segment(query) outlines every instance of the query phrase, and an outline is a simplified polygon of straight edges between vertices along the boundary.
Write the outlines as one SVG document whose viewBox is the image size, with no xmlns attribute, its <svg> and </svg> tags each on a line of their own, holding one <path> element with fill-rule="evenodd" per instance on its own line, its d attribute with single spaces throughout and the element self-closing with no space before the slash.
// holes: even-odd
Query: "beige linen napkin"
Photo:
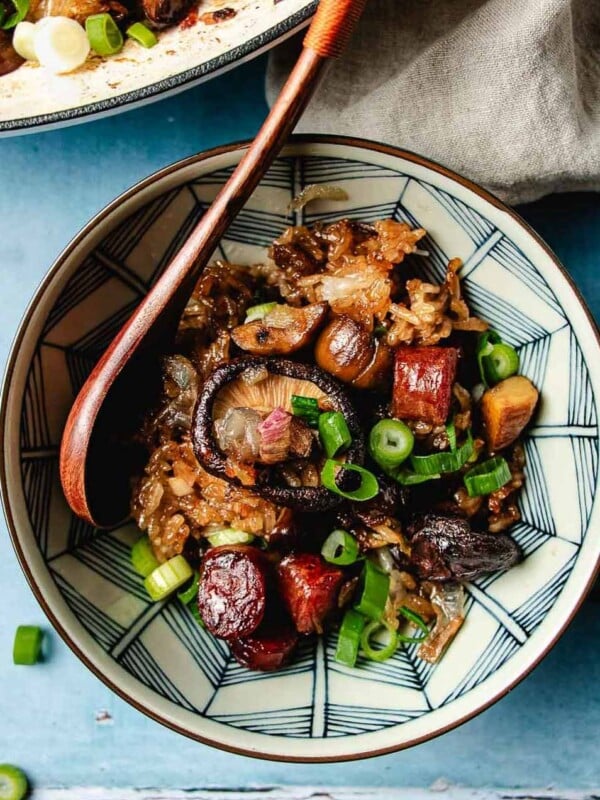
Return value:
<svg viewBox="0 0 600 800">
<path fill-rule="evenodd" d="M 555 190 L 600 189 L 600 0 L 369 0 L 366 13 L 344 58 L 332 66 L 297 130 L 365 137 L 407 148 L 433 159 L 482 184 L 509 202 L 526 201 Z M 272 52 L 267 78 L 267 96 L 271 102 L 293 61 L 300 39 L 295 39 Z"/>
</svg>

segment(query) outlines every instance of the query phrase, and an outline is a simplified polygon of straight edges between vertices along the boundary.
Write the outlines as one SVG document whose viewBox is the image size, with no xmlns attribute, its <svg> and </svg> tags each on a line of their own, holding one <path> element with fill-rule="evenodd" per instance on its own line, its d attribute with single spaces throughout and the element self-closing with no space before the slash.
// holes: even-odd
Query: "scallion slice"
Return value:
<svg viewBox="0 0 600 800">
<path fill-rule="evenodd" d="M 464 483 L 470 497 L 477 496 L 486 495 L 499 489 L 511 480 L 512 476 L 508 463 L 503 457 L 496 456 L 477 465 L 468 471 L 464 476 Z"/>
<path fill-rule="evenodd" d="M 402 421 L 395 419 L 384 419 L 377 423 L 370 432 L 368 446 L 371 457 L 387 472 L 397 468 L 408 458 L 414 448 L 414 436 L 410 428 Z"/>
<path fill-rule="evenodd" d="M 127 28 L 126 33 L 127 37 L 135 41 L 143 47 L 149 49 L 155 46 L 159 42 L 154 32 L 141 22 L 136 22 Z"/>
<path fill-rule="evenodd" d="M 159 566 L 149 575 L 145 578 L 144 583 L 146 589 L 152 600 L 157 601 L 161 600 L 173 593 L 187 582 L 193 575 L 193 570 L 189 564 L 183 556 L 177 555 Z"/>
<path fill-rule="evenodd" d="M 469 429 L 466 441 L 454 451 L 446 451 L 424 456 L 411 456 L 411 466 L 416 474 L 428 476 L 455 472 L 462 468 L 474 452 L 474 444 L 471 432 Z"/>
<path fill-rule="evenodd" d="M 178 599 L 185 605 L 197 604 L 193 601 L 197 601 L 199 585 L 199 574 L 195 569 L 190 585 L 177 594 Z"/>
<path fill-rule="evenodd" d="M 291 402 L 292 411 L 294 415 L 299 417 L 312 427 L 317 427 L 321 412 L 316 398 L 302 396 L 296 395 L 292 395 Z"/>
<path fill-rule="evenodd" d="M 111 15 L 107 13 L 99 13 L 87 17 L 85 21 L 85 29 L 92 49 L 101 56 L 109 56 L 117 53 L 123 48 L 123 37 L 120 30 Z"/>
<path fill-rule="evenodd" d="M 398 634 L 387 622 L 381 621 L 371 621 L 365 627 L 361 636 L 361 649 L 365 656 L 370 660 L 380 662 L 387 660 L 396 652 L 398 645 Z M 388 640 L 384 646 L 375 648 L 371 645 L 371 640 L 382 631 L 386 631 Z"/>
<path fill-rule="evenodd" d="M 371 499 L 377 495 L 379 491 L 379 485 L 376 478 L 372 473 L 360 466 L 353 464 L 337 462 L 331 459 L 327 459 L 321 472 L 321 482 L 328 490 L 345 498 L 357 501 L 365 501 Z M 338 486 L 337 481 L 343 471 L 350 471 L 356 473 L 360 476 L 361 482 L 360 486 L 354 490 L 350 491 L 345 491 Z"/>
<path fill-rule="evenodd" d="M 319 435 L 326 454 L 328 458 L 332 458 L 342 453 L 348 448 L 352 441 L 352 437 L 345 418 L 341 412 L 336 411 L 320 413 L 318 423 Z"/>
<path fill-rule="evenodd" d="M 323 545 L 321 551 L 322 557 L 328 562 L 336 565 L 343 566 L 350 565 L 356 562 L 359 556 L 359 547 L 357 541 L 351 534 L 344 530 L 340 529 L 336 529 L 328 536 Z"/>
<path fill-rule="evenodd" d="M 28 790 L 28 782 L 26 776 L 19 768 L 9 764 L 0 764 L 0 800 L 22 800 L 26 797 Z"/>
<path fill-rule="evenodd" d="M 422 632 L 422 636 L 411 637 L 402 634 L 398 634 L 398 640 L 405 643 L 421 643 L 429 636 L 430 631 L 427 625 L 421 616 L 405 606 L 403 606 L 399 609 L 399 613 L 409 621 Z"/>
<path fill-rule="evenodd" d="M 382 616 L 388 598 L 390 582 L 390 576 L 378 569 L 372 561 L 367 560 L 361 575 L 359 594 L 359 599 L 354 607 L 356 611 L 373 620 L 380 620 Z"/>
<path fill-rule="evenodd" d="M 246 312 L 245 324 L 247 323 L 263 319 L 272 310 L 277 306 L 277 302 L 269 302 L 249 307 Z"/>
<path fill-rule="evenodd" d="M 197 603 L 190 603 L 187 607 L 191 613 L 195 620 L 201 627 L 205 627 L 204 623 L 200 615 L 200 612 Z"/>
<path fill-rule="evenodd" d="M 511 346 L 502 342 L 493 345 L 488 355 L 482 356 L 481 361 L 483 370 L 489 383 L 497 383 L 517 373 L 519 368 L 519 356 L 515 349 Z"/>
<path fill-rule="evenodd" d="M 206 537 L 209 543 L 214 547 L 228 545 L 249 544 L 253 542 L 255 538 L 253 534 L 229 527 L 220 529 L 214 531 Z"/>
<path fill-rule="evenodd" d="M 22 625 L 17 628 L 14 639 L 13 648 L 13 663 L 16 665 L 34 665 L 39 661 L 41 653 L 43 638 L 42 630 L 37 626 L 28 626 Z"/>
<path fill-rule="evenodd" d="M 24 20 L 29 9 L 30 4 L 29 0 L 10 0 L 15 9 L 15 11 L 7 17 L 4 7 L 0 7 L 0 29 L 7 30 L 15 28 L 17 24 Z"/>
<path fill-rule="evenodd" d="M 339 633 L 335 656 L 336 662 L 343 664 L 349 667 L 354 667 L 357 659 L 360 645 L 361 635 L 366 623 L 365 617 L 353 609 L 349 609 L 345 613 Z"/>
<path fill-rule="evenodd" d="M 442 476 L 437 473 L 429 475 L 421 475 L 413 472 L 407 469 L 401 469 L 391 473 L 391 476 L 399 483 L 404 486 L 411 486 L 420 484 L 432 480 L 438 479 Z"/>
<path fill-rule="evenodd" d="M 494 345 L 499 343 L 502 341 L 500 336 L 494 331 L 490 330 L 480 334 L 477 341 L 476 356 L 481 379 L 487 389 L 488 385 L 487 378 L 483 363 L 483 358 L 491 353 Z"/>
<path fill-rule="evenodd" d="M 159 566 L 159 562 L 155 556 L 150 542 L 148 536 L 145 535 L 136 541 L 131 550 L 131 562 L 134 569 L 139 575 L 145 578 Z"/>
<path fill-rule="evenodd" d="M 446 425 L 446 434 L 448 439 L 450 450 L 451 452 L 455 452 L 457 448 L 457 440 L 456 429 L 454 421 L 452 421 Z"/>
</svg>

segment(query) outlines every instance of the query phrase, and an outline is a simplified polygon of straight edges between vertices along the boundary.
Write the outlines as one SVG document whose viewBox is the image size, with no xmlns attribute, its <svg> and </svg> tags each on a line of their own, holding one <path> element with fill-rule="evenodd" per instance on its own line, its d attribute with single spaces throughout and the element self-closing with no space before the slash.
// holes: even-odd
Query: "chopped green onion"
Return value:
<svg viewBox="0 0 600 800">
<path fill-rule="evenodd" d="M 404 486 L 408 486 L 417 485 L 432 480 L 441 478 L 440 474 L 436 473 L 429 475 L 422 475 L 412 472 L 407 469 L 401 469 L 391 473 L 391 476 L 399 483 Z"/>
<path fill-rule="evenodd" d="M 512 477 L 509 465 L 503 457 L 498 456 L 487 460 L 477 465 L 468 471 L 464 476 L 464 483 L 470 497 L 477 496 L 486 495 L 499 489 L 511 480 Z"/>
<path fill-rule="evenodd" d="M 216 547 L 226 545 L 251 544 L 255 539 L 255 535 L 233 528 L 224 528 L 214 531 L 206 537 L 211 546 Z"/>
<path fill-rule="evenodd" d="M 371 499 L 377 495 L 379 491 L 379 485 L 375 476 L 367 470 L 357 465 L 348 463 L 342 463 L 327 459 L 321 472 L 321 482 L 327 489 L 345 498 L 358 501 L 365 501 Z M 361 479 L 361 483 L 359 487 L 352 491 L 345 491 L 339 488 L 336 481 L 341 471 L 349 471 L 357 473 Z"/>
<path fill-rule="evenodd" d="M 483 363 L 483 358 L 491 353 L 494 345 L 502 342 L 501 337 L 494 331 L 490 330 L 480 334 L 477 343 L 476 354 L 480 376 L 486 388 L 488 387 L 487 377 L 485 371 Z"/>
<path fill-rule="evenodd" d="M 106 56 L 118 53 L 123 48 L 123 37 L 117 25 L 111 15 L 107 13 L 99 13 L 87 17 L 85 21 L 85 29 L 92 49 L 101 56 Z"/>
<path fill-rule="evenodd" d="M 193 571 L 191 567 L 183 556 L 177 555 L 159 566 L 150 575 L 145 578 L 144 583 L 146 589 L 152 600 L 157 601 L 161 600 L 168 596 L 184 585 L 193 575 Z"/>
<path fill-rule="evenodd" d="M 177 594 L 178 599 L 185 605 L 189 605 L 197 601 L 199 584 L 199 574 L 195 569 L 194 572 L 193 577 L 189 586 Z"/>
<path fill-rule="evenodd" d="M 451 452 L 455 452 L 457 448 L 457 440 L 456 429 L 454 420 L 446 425 L 446 434 L 448 439 L 449 445 Z"/>
<path fill-rule="evenodd" d="M 399 613 L 412 623 L 416 627 L 421 630 L 423 635 L 419 637 L 412 637 L 401 634 L 398 635 L 398 640 L 405 643 L 421 643 L 429 636 L 430 631 L 427 625 L 421 616 L 405 606 L 403 606 L 399 609 Z"/>
<path fill-rule="evenodd" d="M 145 535 L 136 541 L 131 550 L 131 562 L 134 569 L 139 575 L 145 578 L 159 566 L 159 562 L 155 556 L 150 542 L 148 536 Z"/>
<path fill-rule="evenodd" d="M 277 306 L 277 302 L 269 302 L 249 307 L 246 312 L 245 324 L 247 323 L 263 319 L 271 311 Z"/>
<path fill-rule="evenodd" d="M 513 347 L 504 343 L 499 343 L 492 346 L 491 350 L 488 355 L 482 356 L 481 361 L 484 373 L 489 383 L 497 383 L 517 373 L 519 368 L 519 355 Z"/>
<path fill-rule="evenodd" d="M 18 626 L 15 634 L 13 646 L 13 663 L 16 665 L 34 665 L 39 661 L 41 653 L 43 637 L 42 630 L 36 626 Z"/>
<path fill-rule="evenodd" d="M 159 42 L 154 32 L 141 22 L 136 22 L 127 28 L 126 33 L 127 37 L 131 38 L 143 47 L 148 49 L 153 47 Z"/>
<path fill-rule="evenodd" d="M 322 557 L 328 562 L 337 565 L 344 566 L 352 564 L 356 562 L 359 556 L 359 547 L 355 538 L 345 530 L 337 529 L 330 534 L 325 541 L 321 550 Z"/>
<path fill-rule="evenodd" d="M 27 794 L 28 790 L 28 783 L 25 774 L 18 768 L 9 764 L 0 764 L 0 800 L 23 800 Z"/>
<path fill-rule="evenodd" d="M 354 610 L 350 609 L 345 613 L 339 633 L 335 657 L 336 662 L 352 667 L 355 665 L 358 655 L 360 644 L 361 635 L 366 623 L 366 618 Z"/>
<path fill-rule="evenodd" d="M 446 451 L 424 456 L 411 456 L 411 465 L 416 474 L 430 476 L 442 473 L 448 473 L 455 472 L 462 468 L 474 452 L 474 443 L 470 429 L 467 433 L 467 439 L 463 445 L 452 452 Z"/>
<path fill-rule="evenodd" d="M 361 638 L 361 649 L 365 656 L 370 660 L 379 662 L 387 660 L 396 652 L 398 645 L 398 635 L 388 622 L 380 621 L 372 621 L 367 624 L 362 633 Z M 382 631 L 387 631 L 388 641 L 383 647 L 373 648 L 371 644 L 371 639 Z"/>
<path fill-rule="evenodd" d="M 321 412 L 316 398 L 302 396 L 296 395 L 292 395 L 291 400 L 291 405 L 293 414 L 301 418 L 312 427 L 317 427 Z"/>
<path fill-rule="evenodd" d="M 204 623 L 200 615 L 200 612 L 197 603 L 190 603 L 187 607 L 191 613 L 195 620 L 201 627 L 205 627 Z"/>
<path fill-rule="evenodd" d="M 320 438 L 326 454 L 328 458 L 332 458 L 344 452 L 352 442 L 352 437 L 345 418 L 341 412 L 337 411 L 321 413 L 318 420 L 318 426 Z"/>
<path fill-rule="evenodd" d="M 414 447 L 414 435 L 410 428 L 402 421 L 395 419 L 385 419 L 378 422 L 372 429 L 369 436 L 368 448 L 371 456 L 386 472 L 395 469 L 407 459 Z"/>
<path fill-rule="evenodd" d="M 385 325 L 381 324 L 375 327 L 373 332 L 376 337 L 380 337 L 386 334 L 388 330 L 388 329 Z"/>
<path fill-rule="evenodd" d="M 388 598 L 390 582 L 390 576 L 379 569 L 375 565 L 372 561 L 367 560 L 361 575 L 360 590 L 360 596 L 358 602 L 354 607 L 356 611 L 373 620 L 380 620 L 382 616 Z"/>
<path fill-rule="evenodd" d="M 0 29 L 7 30 L 14 28 L 19 23 L 24 20 L 29 9 L 30 4 L 29 0 L 11 0 L 12 4 L 15 8 L 15 12 L 11 14 L 6 19 L 6 11 L 4 7 L 0 6 L 0 10 L 1 14 L 0 19 Z"/>
</svg>

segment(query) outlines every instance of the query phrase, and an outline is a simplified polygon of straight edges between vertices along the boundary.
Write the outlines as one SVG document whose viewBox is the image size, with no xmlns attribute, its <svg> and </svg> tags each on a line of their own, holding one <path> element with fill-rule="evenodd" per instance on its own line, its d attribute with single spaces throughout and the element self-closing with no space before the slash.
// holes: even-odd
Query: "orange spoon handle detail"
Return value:
<svg viewBox="0 0 600 800">
<path fill-rule="evenodd" d="M 347 45 L 355 25 L 364 10 L 367 0 L 321 0 L 314 19 L 304 40 L 304 46 L 313 50 L 323 57 L 339 57 Z"/>
</svg>

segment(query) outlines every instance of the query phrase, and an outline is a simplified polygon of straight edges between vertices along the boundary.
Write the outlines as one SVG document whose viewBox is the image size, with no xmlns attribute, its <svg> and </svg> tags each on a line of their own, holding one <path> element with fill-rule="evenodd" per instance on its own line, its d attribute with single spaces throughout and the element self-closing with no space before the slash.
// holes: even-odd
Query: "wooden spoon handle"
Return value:
<svg viewBox="0 0 600 800">
<path fill-rule="evenodd" d="M 359 19 L 366 5 L 366 0 L 321 0 L 316 13 L 304 41 L 304 46 L 313 50 L 323 57 L 339 57 L 347 45 L 355 25 Z"/>
<path fill-rule="evenodd" d="M 93 447 L 94 430 L 103 409 L 110 409 L 108 397 L 122 372 L 144 353 L 160 353 L 165 339 L 172 336 L 177 322 L 199 275 L 225 232 L 246 202 L 287 140 L 313 93 L 328 57 L 339 55 L 349 37 L 353 24 L 357 21 L 366 0 L 323 0 L 311 25 L 303 51 L 258 134 L 233 173 L 159 279 L 115 337 L 86 380 L 72 407 L 63 432 L 60 456 L 60 475 L 66 499 L 75 513 L 90 522 L 100 524 L 87 490 L 88 456 Z"/>
</svg>

